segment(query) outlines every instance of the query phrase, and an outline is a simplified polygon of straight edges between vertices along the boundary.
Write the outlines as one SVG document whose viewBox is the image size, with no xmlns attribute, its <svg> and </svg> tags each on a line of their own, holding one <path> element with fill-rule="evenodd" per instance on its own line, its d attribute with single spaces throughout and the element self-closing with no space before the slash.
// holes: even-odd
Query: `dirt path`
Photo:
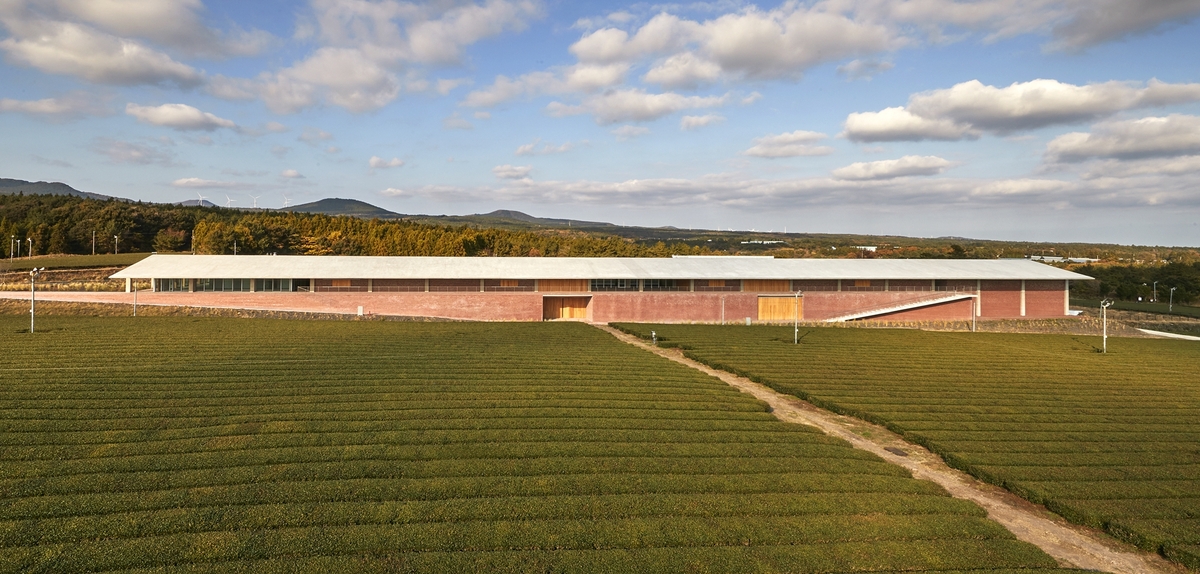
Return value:
<svg viewBox="0 0 1200 574">
<path fill-rule="evenodd" d="M 778 418 L 784 421 L 815 426 L 832 436 L 846 440 L 854 447 L 870 452 L 891 463 L 907 468 L 917 478 L 938 483 L 954 497 L 972 501 L 986 510 L 990 518 L 1007 528 L 1020 540 L 1034 544 L 1065 566 L 1124 574 L 1147 573 L 1185 573 L 1189 570 L 1153 554 L 1138 551 L 1100 532 L 1068 523 L 1060 517 L 1005 490 L 982 482 L 945 464 L 941 458 L 920 446 L 906 442 L 898 435 L 880 426 L 826 411 L 801 400 L 724 371 L 719 371 L 685 357 L 681 350 L 653 347 L 641 339 L 604 325 L 595 325 L 620 340 L 718 378 L 734 387 L 767 403 Z"/>
</svg>

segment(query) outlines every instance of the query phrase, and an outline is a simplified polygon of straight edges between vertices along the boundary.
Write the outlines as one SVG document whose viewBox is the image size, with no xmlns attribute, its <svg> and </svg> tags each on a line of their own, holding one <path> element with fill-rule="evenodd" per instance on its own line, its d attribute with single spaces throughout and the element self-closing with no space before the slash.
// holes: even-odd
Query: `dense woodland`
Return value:
<svg viewBox="0 0 1200 574">
<path fill-rule="evenodd" d="M 1200 300 L 1200 262 L 1187 263 L 1169 263 L 1162 265 L 1089 265 L 1078 267 L 1071 270 L 1096 278 L 1096 281 L 1074 283 L 1071 288 L 1072 296 L 1097 299 L 1108 297 L 1128 301 L 1150 301 L 1154 295 L 1156 281 L 1158 302 L 1167 302 L 1170 297 L 1170 288 L 1176 288 L 1173 299 L 1175 303 L 1194 303 Z"/>
</svg>

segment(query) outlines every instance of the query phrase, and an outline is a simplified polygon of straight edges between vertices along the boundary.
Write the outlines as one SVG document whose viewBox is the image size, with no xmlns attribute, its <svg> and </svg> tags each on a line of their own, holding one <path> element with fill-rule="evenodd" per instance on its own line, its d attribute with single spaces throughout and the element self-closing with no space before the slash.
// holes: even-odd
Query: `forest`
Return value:
<svg viewBox="0 0 1200 574">
<path fill-rule="evenodd" d="M 258 211 L 109 200 L 105 201 L 61 195 L 0 195 L 0 235 L 10 235 L 10 242 L 2 246 L 6 257 L 11 253 L 13 239 L 23 239 L 18 255 L 79 254 L 125 252 L 191 252 L 206 254 L 265 254 L 435 256 L 526 256 L 663 257 L 678 254 L 715 253 L 710 248 L 682 243 L 640 242 L 609 235 L 561 230 L 531 231 L 493 229 L 363 219 L 292 212 Z"/>
</svg>

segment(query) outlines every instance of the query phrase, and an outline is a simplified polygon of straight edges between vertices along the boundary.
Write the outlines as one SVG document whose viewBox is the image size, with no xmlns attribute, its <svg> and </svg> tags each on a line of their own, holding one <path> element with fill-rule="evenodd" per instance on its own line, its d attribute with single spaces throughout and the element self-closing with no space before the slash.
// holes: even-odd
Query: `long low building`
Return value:
<svg viewBox="0 0 1200 574">
<path fill-rule="evenodd" d="M 660 258 L 544 258 L 168 255 L 155 254 L 113 275 L 131 287 L 133 280 L 150 281 L 153 291 L 181 304 L 190 304 L 200 297 L 226 296 L 245 303 L 293 301 L 300 306 L 314 298 L 334 298 L 350 312 L 363 308 L 367 313 L 491 321 L 584 320 L 594 322 L 630 321 L 659 322 L 754 322 L 880 320 L 961 320 L 973 318 L 1047 318 L 1067 316 L 1069 281 L 1092 278 L 1029 260 L 777 259 L 770 257 L 711 256 Z"/>
</svg>

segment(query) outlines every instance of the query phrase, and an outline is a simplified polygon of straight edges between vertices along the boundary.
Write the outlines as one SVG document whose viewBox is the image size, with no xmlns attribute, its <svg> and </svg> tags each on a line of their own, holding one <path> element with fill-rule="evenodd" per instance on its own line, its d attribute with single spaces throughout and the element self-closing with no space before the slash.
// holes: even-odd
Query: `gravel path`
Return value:
<svg viewBox="0 0 1200 574">
<path fill-rule="evenodd" d="M 1169 562 L 1157 555 L 1138 551 L 1100 532 L 1068 523 L 1060 517 L 1003 489 L 980 481 L 945 464 L 941 458 L 920 446 L 906 442 L 898 435 L 880 426 L 820 409 L 795 397 L 782 394 L 762 385 L 724 371 L 719 371 L 685 357 L 680 349 L 655 348 L 641 339 L 604 325 L 595 325 L 620 340 L 718 378 L 730 385 L 767 403 L 778 418 L 784 421 L 815 426 L 832 436 L 846 440 L 854 447 L 873 453 L 887 461 L 910 470 L 914 477 L 938 483 L 954 497 L 974 502 L 986 510 L 990 518 L 1007 528 L 1020 540 L 1034 544 L 1065 566 L 1123 574 L 1148 573 L 1187 573 L 1187 569 Z"/>
</svg>

